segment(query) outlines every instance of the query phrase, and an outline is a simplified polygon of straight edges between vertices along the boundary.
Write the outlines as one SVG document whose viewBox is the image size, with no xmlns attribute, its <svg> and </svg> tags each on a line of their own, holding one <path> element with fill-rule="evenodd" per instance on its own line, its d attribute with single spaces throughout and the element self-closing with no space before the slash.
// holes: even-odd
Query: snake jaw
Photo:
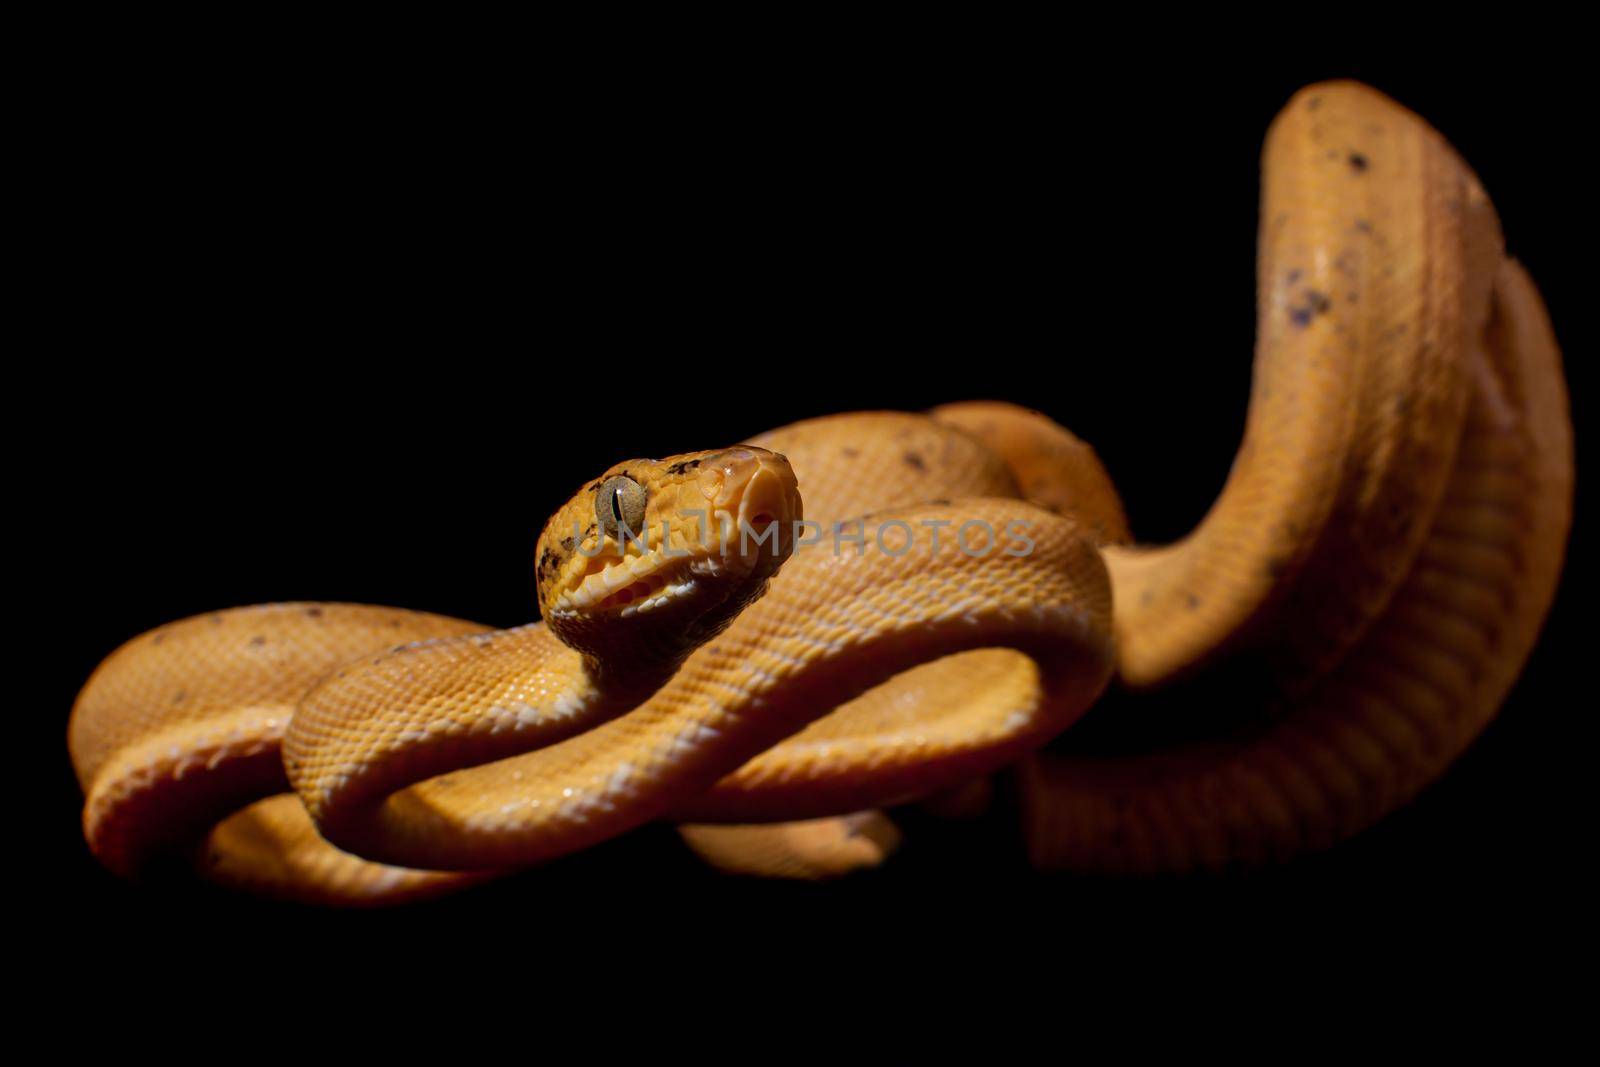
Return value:
<svg viewBox="0 0 1600 1067">
<path fill-rule="evenodd" d="M 574 616 L 585 612 L 617 610 L 624 618 L 643 610 L 651 610 L 693 591 L 695 583 L 692 574 L 695 565 L 683 566 L 682 558 L 674 559 L 658 549 L 647 554 L 611 561 L 599 571 L 589 575 L 573 590 L 559 594 L 551 610 L 555 616 Z"/>
</svg>

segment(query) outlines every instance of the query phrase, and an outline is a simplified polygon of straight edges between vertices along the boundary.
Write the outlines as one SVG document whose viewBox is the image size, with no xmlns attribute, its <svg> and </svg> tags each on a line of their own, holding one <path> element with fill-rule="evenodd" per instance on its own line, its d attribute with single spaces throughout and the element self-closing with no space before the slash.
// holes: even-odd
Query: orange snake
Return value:
<svg viewBox="0 0 1600 1067">
<path fill-rule="evenodd" d="M 1275 120 L 1264 147 L 1255 371 L 1243 443 L 1222 494 L 1192 534 L 1166 547 L 1132 546 L 1115 490 L 1089 448 L 1043 417 L 1003 403 L 953 404 L 926 414 L 867 413 L 808 420 L 725 450 L 617 464 L 551 517 L 536 550 L 541 623 L 506 631 L 409 610 L 338 604 L 273 604 L 181 620 L 132 639 L 97 668 L 73 707 L 68 746 L 85 796 L 84 835 L 104 865 L 131 876 L 161 854 L 191 855 L 205 877 L 242 889 L 324 904 L 390 903 L 430 896 L 579 849 L 654 819 L 677 820 L 690 847 L 724 870 L 787 876 L 829 876 L 883 861 L 898 833 L 884 806 L 919 800 L 947 808 L 981 802 L 988 774 L 1014 767 L 1029 857 L 1042 868 L 1156 872 L 1271 860 L 1336 841 L 1372 824 L 1440 774 L 1491 718 L 1531 649 L 1559 578 L 1572 501 L 1572 440 L 1559 353 L 1539 295 L 1521 267 L 1504 255 L 1495 212 L 1469 169 L 1422 120 L 1363 85 L 1331 83 L 1303 89 Z M 1139 747 L 1119 742 L 1118 724 L 1148 714 Z M 1116 675 L 1114 694 L 1071 730 Z"/>
</svg>

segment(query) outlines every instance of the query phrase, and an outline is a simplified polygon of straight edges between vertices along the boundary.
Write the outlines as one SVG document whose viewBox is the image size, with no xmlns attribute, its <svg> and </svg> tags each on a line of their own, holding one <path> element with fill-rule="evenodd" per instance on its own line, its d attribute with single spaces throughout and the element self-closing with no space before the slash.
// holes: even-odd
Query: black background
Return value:
<svg viewBox="0 0 1600 1067">
<path fill-rule="evenodd" d="M 66 952 L 89 957 L 107 948 L 282 943 L 250 966 L 288 970 L 290 945 L 433 946 L 447 955 L 530 937 L 558 958 L 581 938 L 623 946 L 658 937 L 742 947 L 869 935 L 874 943 L 1023 943 L 1044 930 L 1120 938 L 1198 929 L 1262 940 L 1383 923 L 1398 936 L 1546 937 L 1565 893 L 1583 780 L 1575 775 L 1578 551 L 1543 641 L 1499 719 L 1447 776 L 1407 809 L 1336 850 L 1253 876 L 1116 883 L 1026 873 L 1000 825 L 919 839 L 886 871 L 834 886 L 772 885 L 714 878 L 656 829 L 475 893 L 400 913 L 310 914 L 184 885 L 126 886 L 99 870 L 83 847 L 63 730 L 74 693 L 101 656 L 146 627 L 219 606 L 298 598 L 395 603 L 509 626 L 532 618 L 532 543 L 545 516 L 585 479 L 620 458 L 719 446 L 801 416 L 995 396 L 1038 407 L 1095 444 L 1121 489 L 1138 536 L 1155 541 L 1187 531 L 1221 486 L 1243 425 L 1252 338 L 1257 151 L 1268 122 L 1297 86 L 1332 75 L 1366 79 L 1432 120 L 1477 169 L 1501 212 L 1509 245 L 1539 280 L 1562 339 L 1580 434 L 1590 382 L 1592 268 L 1579 227 L 1591 201 L 1576 73 L 1560 55 L 1485 60 L 1477 52 L 1278 59 L 1126 59 L 1089 66 L 1080 40 L 1065 58 L 984 42 L 855 54 L 668 56 L 635 66 L 598 46 L 490 56 L 452 43 L 391 49 L 350 37 L 337 47 L 123 56 L 109 71 L 57 79 L 72 120 L 51 128 L 41 162 L 52 197 L 38 213 L 52 237 L 35 273 L 60 304 L 21 415 L 42 421 L 22 464 L 50 500 L 40 572 L 50 591 L 39 672 L 45 696 L 19 713 L 41 732 L 22 761 L 37 772 L 45 916 L 68 915 Z M 1581 491 L 1574 547 L 1588 524 Z"/>
</svg>

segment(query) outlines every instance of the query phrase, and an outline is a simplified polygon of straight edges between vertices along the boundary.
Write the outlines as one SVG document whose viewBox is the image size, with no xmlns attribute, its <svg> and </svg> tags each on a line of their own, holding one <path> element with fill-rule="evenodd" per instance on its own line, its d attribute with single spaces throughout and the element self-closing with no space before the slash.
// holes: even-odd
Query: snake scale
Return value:
<svg viewBox="0 0 1600 1067">
<path fill-rule="evenodd" d="M 1424 121 L 1367 86 L 1337 81 L 1302 89 L 1273 122 L 1263 151 L 1256 356 L 1244 439 L 1221 495 L 1191 534 L 1164 547 L 1134 544 L 1113 484 L 1089 447 L 1043 416 L 1003 402 L 953 403 L 924 414 L 868 412 L 809 419 L 724 449 L 615 464 L 551 517 L 535 549 L 541 622 L 510 630 L 398 608 L 326 603 L 265 604 L 182 620 L 131 639 L 96 668 L 71 711 L 68 748 L 85 795 L 84 836 L 103 865 L 132 877 L 162 856 L 184 856 L 208 879 L 243 890 L 329 905 L 393 903 L 441 894 L 581 849 L 653 820 L 673 820 L 690 848 L 724 871 L 821 878 L 883 863 L 900 838 L 891 807 L 914 802 L 944 812 L 980 809 L 1002 779 L 1018 792 L 1028 857 L 1040 868 L 1154 873 L 1267 862 L 1331 844 L 1373 823 L 1439 776 L 1492 717 L 1528 655 L 1557 585 L 1572 510 L 1572 441 L 1559 350 L 1537 289 L 1504 248 L 1494 209 L 1472 172 Z M 1102 706 L 1133 720 L 1164 693 L 1208 692 L 1212 694 L 1133 745 L 1072 743 L 1104 725 Z"/>
</svg>

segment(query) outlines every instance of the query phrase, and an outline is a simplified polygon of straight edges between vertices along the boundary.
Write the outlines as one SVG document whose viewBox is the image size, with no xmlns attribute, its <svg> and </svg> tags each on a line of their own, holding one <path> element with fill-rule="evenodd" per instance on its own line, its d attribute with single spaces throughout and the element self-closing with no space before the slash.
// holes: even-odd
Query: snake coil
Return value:
<svg viewBox="0 0 1600 1067">
<path fill-rule="evenodd" d="M 68 745 L 85 794 L 84 835 L 103 864 L 131 877 L 158 855 L 189 848 L 206 877 L 237 888 L 327 904 L 393 903 L 447 892 L 665 818 L 704 859 L 728 871 L 795 877 L 830 876 L 882 862 L 900 838 L 888 806 L 915 801 L 950 813 L 981 809 L 1003 769 L 1020 797 L 1028 855 L 1041 868 L 1155 872 L 1269 861 L 1331 844 L 1375 822 L 1438 776 L 1490 720 L 1529 653 L 1558 584 L 1572 501 L 1572 440 L 1559 351 L 1537 289 L 1505 249 L 1493 207 L 1470 169 L 1424 121 L 1369 88 L 1340 81 L 1302 89 L 1275 120 L 1264 147 L 1258 274 L 1258 337 L 1249 414 L 1237 459 L 1217 501 L 1191 534 L 1170 546 L 1133 544 L 1115 488 L 1089 447 L 1042 416 L 998 401 L 952 404 L 922 415 L 878 411 L 806 420 L 724 450 L 617 464 L 553 516 L 538 544 L 540 623 L 506 631 L 425 613 L 349 604 L 268 604 L 182 620 L 134 638 L 97 667 L 73 707 Z M 1157 693 L 1204 693 L 1142 747 L 1086 744 L 1072 726 L 1110 685 L 1130 722 Z M 831 549 L 807 545 L 801 518 L 836 536 Z M 989 532 L 981 555 L 960 535 L 972 524 Z"/>
</svg>

